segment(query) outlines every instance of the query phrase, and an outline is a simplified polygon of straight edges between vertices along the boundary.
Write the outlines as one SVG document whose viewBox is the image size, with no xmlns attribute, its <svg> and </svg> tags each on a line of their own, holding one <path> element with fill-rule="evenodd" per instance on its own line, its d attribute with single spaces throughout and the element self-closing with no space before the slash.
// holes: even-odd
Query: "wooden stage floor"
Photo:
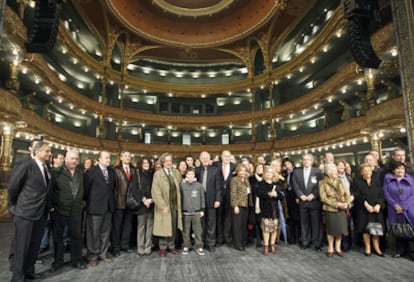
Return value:
<svg viewBox="0 0 414 282">
<path fill-rule="evenodd" d="M 124 253 L 111 263 L 100 262 L 96 267 L 89 267 L 84 270 L 73 269 L 69 263 L 63 268 L 53 273 L 49 270 L 53 259 L 51 250 L 39 256 L 44 260 L 44 264 L 36 264 L 36 271 L 44 273 L 47 278 L 42 281 L 52 281 L 91 282 L 118 281 L 122 282 L 135 281 L 274 281 L 414 281 L 414 262 L 405 258 L 392 258 L 390 250 L 384 258 L 376 256 L 367 257 L 356 249 L 346 253 L 344 259 L 337 256 L 329 259 L 324 252 L 318 252 L 312 249 L 300 250 L 298 246 L 282 243 L 278 247 L 277 254 L 264 257 L 259 249 L 250 246 L 244 253 L 225 246 L 218 248 L 214 254 L 208 252 L 202 257 L 192 251 L 187 255 L 171 255 L 169 252 L 165 258 L 159 257 L 158 252 L 154 252 L 150 256 L 140 257 L 133 253 Z M 12 231 L 12 224 L 0 222 L 0 281 L 10 281 L 11 275 L 7 258 Z"/>
</svg>

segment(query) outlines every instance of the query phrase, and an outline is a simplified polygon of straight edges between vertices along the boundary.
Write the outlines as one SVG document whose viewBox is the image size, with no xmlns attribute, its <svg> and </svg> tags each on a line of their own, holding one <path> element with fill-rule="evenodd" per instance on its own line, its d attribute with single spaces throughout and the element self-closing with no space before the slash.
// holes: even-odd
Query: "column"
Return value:
<svg viewBox="0 0 414 282">
<path fill-rule="evenodd" d="M 413 143 L 414 137 L 414 80 L 412 79 L 414 76 L 414 27 L 413 2 L 409 0 L 391 0 L 392 11 L 396 33 L 397 45 L 399 52 L 400 75 L 401 79 L 403 98 L 404 102 L 407 132 L 410 162 L 414 161 Z"/>
<path fill-rule="evenodd" d="M 0 222 L 5 220 L 9 221 L 10 219 L 8 216 L 8 193 L 7 189 L 9 177 L 12 169 L 11 163 L 12 161 L 12 146 L 14 131 L 13 125 L 5 122 L 1 124 L 1 145 L 0 168 Z"/>
</svg>

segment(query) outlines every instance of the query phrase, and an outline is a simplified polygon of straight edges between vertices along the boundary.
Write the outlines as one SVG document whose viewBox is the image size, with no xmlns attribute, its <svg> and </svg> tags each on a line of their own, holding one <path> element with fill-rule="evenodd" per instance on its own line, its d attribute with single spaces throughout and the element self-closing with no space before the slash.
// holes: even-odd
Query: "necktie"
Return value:
<svg viewBox="0 0 414 282">
<path fill-rule="evenodd" d="M 110 183 L 109 182 L 109 177 L 107 168 L 105 168 L 102 170 L 106 184 Z"/>
<path fill-rule="evenodd" d="M 47 187 L 49 183 L 49 181 L 48 169 L 46 165 L 46 164 L 43 164 L 43 170 L 45 181 Z"/>
<path fill-rule="evenodd" d="M 128 181 L 130 181 L 131 177 L 128 167 L 125 167 L 125 173 L 127 177 Z"/>
<path fill-rule="evenodd" d="M 169 167 L 167 170 L 167 175 L 171 175 L 171 169 Z"/>
<path fill-rule="evenodd" d="M 310 171 L 309 168 L 305 167 L 307 168 L 304 168 L 304 180 L 305 188 L 306 188 L 308 183 Z"/>
<path fill-rule="evenodd" d="M 207 167 L 204 167 L 203 175 L 202 184 L 205 191 L 206 191 L 207 179 Z"/>
</svg>

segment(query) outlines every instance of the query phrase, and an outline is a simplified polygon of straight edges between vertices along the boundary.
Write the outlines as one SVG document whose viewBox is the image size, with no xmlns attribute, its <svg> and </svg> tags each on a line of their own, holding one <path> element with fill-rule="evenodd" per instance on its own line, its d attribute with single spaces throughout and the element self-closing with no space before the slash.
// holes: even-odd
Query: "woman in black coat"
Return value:
<svg viewBox="0 0 414 282">
<path fill-rule="evenodd" d="M 152 199 L 151 190 L 152 182 L 154 171 L 150 167 L 150 159 L 146 157 L 142 158 L 138 173 L 139 177 L 138 193 L 137 198 L 141 200 L 141 205 L 137 212 L 137 251 L 139 255 L 148 255 L 151 253 L 152 241 L 152 234 L 154 219 L 154 203 Z"/>
<path fill-rule="evenodd" d="M 360 176 L 357 176 L 353 184 L 353 191 L 355 199 L 354 202 L 355 206 L 354 206 L 356 214 L 355 231 L 362 233 L 365 247 L 365 256 L 371 256 L 371 236 L 375 252 L 379 256 L 384 256 L 379 245 L 379 235 L 371 235 L 367 227 L 369 222 L 380 223 L 382 226 L 382 230 L 384 230 L 383 210 L 385 206 L 384 193 L 379 179 L 373 176 L 372 166 L 366 164 L 361 164 L 359 168 L 360 172 Z"/>
<path fill-rule="evenodd" d="M 269 238 L 270 240 L 270 247 L 272 254 L 276 253 L 276 249 L 275 244 L 278 232 L 279 224 L 279 218 L 278 201 L 284 198 L 284 194 L 282 191 L 282 184 L 279 182 L 273 182 L 274 176 L 274 171 L 271 167 L 267 167 L 264 172 L 263 181 L 259 183 L 260 187 L 257 191 L 257 195 L 260 199 L 260 206 L 262 219 L 261 220 L 261 227 L 263 234 L 263 238 L 264 246 L 263 253 L 266 257 L 268 255 L 269 247 Z"/>
</svg>

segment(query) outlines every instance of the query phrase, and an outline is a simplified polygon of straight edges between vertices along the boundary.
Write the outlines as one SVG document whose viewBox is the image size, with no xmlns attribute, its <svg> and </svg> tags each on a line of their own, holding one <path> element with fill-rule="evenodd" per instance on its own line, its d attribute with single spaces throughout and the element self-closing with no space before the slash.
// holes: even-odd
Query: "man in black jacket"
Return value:
<svg viewBox="0 0 414 282">
<path fill-rule="evenodd" d="M 98 259 L 108 263 L 113 262 L 107 255 L 109 244 L 111 225 L 112 214 L 114 210 L 114 192 L 116 180 L 115 172 L 113 168 L 109 167 L 110 163 L 110 153 L 106 151 L 100 151 L 98 159 L 98 164 L 90 168 L 86 173 L 84 177 L 84 184 L 87 216 L 86 227 L 87 246 L 89 263 L 92 266 L 96 266 Z"/>
<path fill-rule="evenodd" d="M 205 199 L 206 215 L 202 219 L 203 238 L 205 241 L 205 245 L 210 252 L 215 252 L 216 237 L 217 211 L 220 206 L 222 199 L 222 195 L 220 177 L 220 172 L 218 168 L 214 166 L 210 165 L 211 159 L 210 154 L 204 150 L 200 155 L 201 166 L 196 168 L 196 176 L 198 182 L 202 183 L 205 194 Z"/>
<path fill-rule="evenodd" d="M 23 281 L 26 279 L 32 279 L 41 278 L 41 276 L 35 273 L 34 265 L 40 248 L 40 241 L 45 227 L 49 185 L 53 181 L 47 168 L 46 163 L 49 159 L 51 154 L 51 150 L 47 142 L 39 141 L 33 145 L 33 150 L 34 158 L 23 161 L 13 169 L 10 178 L 8 187 L 10 207 L 10 212 L 13 216 L 14 228 L 14 233 L 12 245 L 13 251 L 13 258 L 11 268 L 13 272 L 12 281 Z"/>
<path fill-rule="evenodd" d="M 79 153 L 73 150 L 66 152 L 65 164 L 55 169 L 51 172 L 55 179 L 54 184 L 51 188 L 52 197 L 51 214 L 53 230 L 54 258 L 54 262 L 52 265 L 52 271 L 56 270 L 64 265 L 64 248 L 63 235 L 65 226 L 68 225 L 69 237 L 71 244 L 71 260 L 72 266 L 81 269 L 85 269 L 86 265 L 82 260 L 82 237 L 81 230 L 82 224 L 83 202 L 84 193 L 83 172 L 77 167 L 79 163 Z"/>
</svg>

